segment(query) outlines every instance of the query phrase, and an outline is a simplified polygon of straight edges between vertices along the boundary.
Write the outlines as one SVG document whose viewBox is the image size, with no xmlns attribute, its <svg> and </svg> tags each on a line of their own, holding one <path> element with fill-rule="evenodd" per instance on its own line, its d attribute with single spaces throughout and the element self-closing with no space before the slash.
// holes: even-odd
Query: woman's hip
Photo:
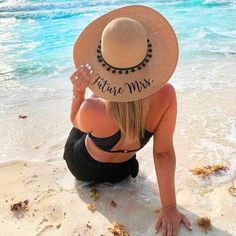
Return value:
<svg viewBox="0 0 236 236">
<path fill-rule="evenodd" d="M 63 157 L 65 160 L 70 171 L 77 179 L 82 180 L 96 180 L 99 182 L 117 182 L 131 175 L 134 179 L 137 175 L 139 170 L 139 165 L 135 155 L 127 161 L 119 163 L 100 162 L 94 159 L 88 152 L 85 145 L 85 141 L 86 135 L 81 135 L 76 138 L 80 138 L 76 140 L 69 136 L 67 140 L 73 140 L 73 142 L 67 141 L 65 148 Z M 75 135 L 75 129 L 73 132 L 71 131 L 70 135 L 73 134 Z"/>
</svg>

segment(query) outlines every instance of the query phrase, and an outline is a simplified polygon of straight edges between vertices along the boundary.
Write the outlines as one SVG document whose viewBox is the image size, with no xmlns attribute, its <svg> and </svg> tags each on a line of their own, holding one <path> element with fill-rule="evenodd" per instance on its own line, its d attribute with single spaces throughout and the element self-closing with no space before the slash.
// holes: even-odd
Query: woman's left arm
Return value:
<svg viewBox="0 0 236 236">
<path fill-rule="evenodd" d="M 86 66 L 80 66 L 70 77 L 73 87 L 73 95 L 71 107 L 70 119 L 73 124 L 76 115 L 81 105 L 85 99 L 85 92 L 93 76 L 93 70 L 91 70 L 91 66 L 88 64 L 84 65 Z"/>
<path fill-rule="evenodd" d="M 191 230 L 191 224 L 185 215 L 179 212 L 177 208 L 176 198 L 175 191 L 175 176 L 176 160 L 174 147 L 173 142 L 173 135 L 176 123 L 177 108 L 177 104 L 175 91 L 174 87 L 169 83 L 165 88 L 165 94 L 169 99 L 169 103 L 157 128 L 154 134 L 154 138 L 153 155 L 158 184 L 160 192 L 160 196 L 161 200 L 162 208 L 158 216 L 157 222 L 154 229 L 158 232 L 161 226 L 162 230 L 162 235 L 177 235 L 179 225 L 182 221 L 188 230 Z"/>
<path fill-rule="evenodd" d="M 157 177 L 158 185 L 159 186 L 161 202 L 162 208 L 169 206 L 177 207 L 175 191 L 175 176 L 176 160 L 175 153 L 173 145 L 172 146 L 168 151 L 162 153 L 158 153 L 154 152 L 153 154 L 154 160 L 155 169 Z"/>
</svg>

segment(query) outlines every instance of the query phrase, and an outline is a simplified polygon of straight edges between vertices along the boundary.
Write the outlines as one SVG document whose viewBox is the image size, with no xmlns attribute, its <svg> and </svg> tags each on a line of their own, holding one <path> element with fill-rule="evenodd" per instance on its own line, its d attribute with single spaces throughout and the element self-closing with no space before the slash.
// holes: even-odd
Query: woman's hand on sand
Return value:
<svg viewBox="0 0 236 236">
<path fill-rule="evenodd" d="M 161 226 L 161 236 L 177 236 L 178 234 L 179 225 L 183 222 L 185 227 L 190 231 L 192 230 L 192 227 L 190 222 L 184 214 L 180 213 L 176 207 L 171 206 L 167 207 L 169 206 L 162 208 L 160 212 L 159 213 L 157 222 L 155 226 L 155 233 L 158 233 Z"/>
<path fill-rule="evenodd" d="M 81 65 L 70 77 L 70 79 L 73 85 L 73 88 L 80 93 L 85 93 L 85 91 L 88 86 L 90 82 L 93 77 L 94 73 L 89 64 L 85 64 L 87 65 Z"/>
</svg>

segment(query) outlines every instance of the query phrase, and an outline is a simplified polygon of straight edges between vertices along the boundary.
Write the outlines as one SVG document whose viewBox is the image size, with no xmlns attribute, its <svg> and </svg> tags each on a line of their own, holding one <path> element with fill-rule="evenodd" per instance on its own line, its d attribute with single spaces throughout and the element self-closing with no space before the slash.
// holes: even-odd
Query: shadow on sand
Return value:
<svg viewBox="0 0 236 236">
<path fill-rule="evenodd" d="M 98 185 L 90 186 L 88 182 L 75 180 L 75 185 L 74 189 L 78 196 L 74 197 L 69 204 L 67 214 L 64 222 L 62 226 L 62 235 L 92 236 L 113 235 L 107 229 L 112 226 L 111 222 L 114 221 L 124 225 L 130 236 L 147 236 L 158 235 L 154 233 L 154 227 L 158 214 L 155 210 L 161 206 L 159 195 L 156 184 L 150 181 L 143 172 L 140 172 L 138 176 L 134 179 L 130 177 L 118 183 L 113 184 L 107 183 L 103 183 Z M 193 231 L 188 231 L 182 223 L 180 225 L 178 235 L 183 236 L 192 235 L 197 236 L 206 235 L 206 234 L 196 223 L 197 217 L 203 217 L 197 215 L 178 205 L 178 208 L 181 213 L 184 213 L 191 222 L 193 227 Z M 214 222 L 212 222 L 212 230 L 207 231 L 207 235 L 221 236 L 229 236 L 232 235 L 218 228 L 214 227 Z M 95 186 L 99 193 L 99 197 L 95 202 L 92 198 L 92 190 Z M 87 208 L 88 203 L 93 203 L 96 209 L 95 211 L 92 211 Z M 117 204 L 116 207 L 111 206 L 112 199 Z M 93 226 L 89 229 L 86 224 Z"/>
</svg>

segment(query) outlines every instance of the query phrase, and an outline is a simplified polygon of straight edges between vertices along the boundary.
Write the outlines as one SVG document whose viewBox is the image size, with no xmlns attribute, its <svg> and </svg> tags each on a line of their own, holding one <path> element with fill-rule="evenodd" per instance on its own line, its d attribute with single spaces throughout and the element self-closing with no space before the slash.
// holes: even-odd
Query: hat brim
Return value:
<svg viewBox="0 0 236 236">
<path fill-rule="evenodd" d="M 178 44 L 175 32 L 165 17 L 153 9 L 142 5 L 132 5 L 113 10 L 101 16 L 92 22 L 81 32 L 74 45 L 73 52 L 73 56 L 75 67 L 77 68 L 82 64 L 89 63 L 92 67 L 96 76 L 95 80 L 91 81 L 89 88 L 98 96 L 104 99 L 112 101 L 121 101 L 121 102 L 137 100 L 148 96 L 161 89 L 170 78 L 174 72 L 178 59 Z M 152 56 L 147 64 L 140 70 L 126 74 L 112 73 L 111 71 L 107 71 L 98 61 L 96 51 L 104 28 L 110 21 L 118 17 L 128 17 L 138 21 L 143 25 L 152 44 Z"/>
</svg>

